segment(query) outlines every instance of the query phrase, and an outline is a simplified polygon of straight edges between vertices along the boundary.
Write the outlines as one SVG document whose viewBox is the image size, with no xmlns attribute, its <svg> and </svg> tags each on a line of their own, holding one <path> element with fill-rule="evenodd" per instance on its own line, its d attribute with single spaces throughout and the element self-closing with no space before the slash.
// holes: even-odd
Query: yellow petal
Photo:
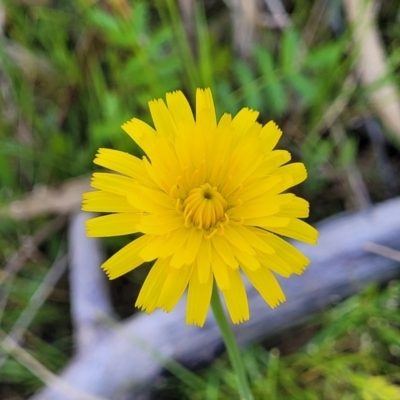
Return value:
<svg viewBox="0 0 400 400">
<path fill-rule="evenodd" d="M 188 239 L 184 256 L 185 260 L 185 264 L 192 264 L 197 256 L 198 256 L 199 249 L 203 238 L 203 231 L 193 227 L 188 230 Z"/>
<path fill-rule="evenodd" d="M 204 324 L 206 318 L 210 303 L 213 286 L 213 276 L 209 273 L 208 278 L 204 283 L 199 280 L 199 275 L 197 271 L 193 269 L 192 275 L 189 281 L 186 318 L 186 324 L 193 324 L 202 327 Z"/>
<path fill-rule="evenodd" d="M 260 267 L 260 263 L 257 256 L 253 256 L 248 254 L 248 253 L 242 251 L 235 247 L 233 247 L 233 252 L 239 263 L 241 267 L 245 267 L 251 270 L 255 270 L 259 268 Z"/>
<path fill-rule="evenodd" d="M 151 268 L 146 278 L 136 301 L 135 306 L 139 308 L 148 313 L 151 313 L 156 307 L 157 302 L 161 291 L 168 274 L 168 269 L 169 259 L 158 259 Z"/>
<path fill-rule="evenodd" d="M 185 134 L 181 134 L 176 138 L 175 143 L 176 154 L 180 164 L 181 170 L 189 169 L 193 168 L 194 162 L 192 159 L 192 155 L 188 148 L 191 148 L 193 144 L 194 129 L 192 130 L 188 130 Z"/>
<path fill-rule="evenodd" d="M 250 255 L 255 255 L 256 253 L 252 247 L 245 241 L 243 239 L 242 235 L 240 235 L 238 231 L 237 226 L 231 226 L 229 225 L 225 227 L 225 238 L 230 242 L 232 246 L 238 248 L 238 249 L 247 253 Z"/>
<path fill-rule="evenodd" d="M 258 226 L 261 227 L 269 229 L 272 228 L 280 228 L 288 226 L 291 220 L 290 218 L 286 217 L 280 217 L 272 216 L 270 217 L 265 217 L 246 219 L 244 221 L 244 225 Z"/>
<path fill-rule="evenodd" d="M 133 189 L 135 185 L 135 181 L 131 178 L 124 176 L 115 174 L 107 173 L 93 173 L 91 184 L 92 187 L 107 192 L 115 194 L 126 197 Z"/>
<path fill-rule="evenodd" d="M 154 182 L 148 177 L 145 169 L 142 160 L 128 153 L 111 149 L 100 148 L 93 162 L 98 165 L 111 170 L 135 179 L 142 183 L 150 186 L 154 186 Z"/>
<path fill-rule="evenodd" d="M 196 94 L 196 123 L 201 129 L 205 131 L 214 130 L 216 126 L 216 121 L 215 108 L 210 88 L 204 89 L 197 89 Z"/>
<path fill-rule="evenodd" d="M 182 227 L 174 231 L 169 233 L 166 237 L 164 235 L 165 247 L 161 250 L 160 255 L 161 258 L 165 258 L 170 256 L 176 253 L 180 253 L 182 254 L 184 250 L 183 247 L 187 240 L 187 236 L 188 228 Z"/>
<path fill-rule="evenodd" d="M 243 215 L 246 221 L 247 220 L 258 218 L 263 218 L 271 216 L 278 213 L 280 211 L 280 207 L 278 203 L 273 201 L 267 202 L 253 202 L 249 201 L 244 203 L 240 206 L 231 210 L 228 216 L 232 219 L 239 220 Z"/>
<path fill-rule="evenodd" d="M 153 213 L 163 212 L 164 211 L 173 209 L 174 207 L 170 198 L 162 191 L 158 189 L 153 189 L 139 184 L 137 182 L 133 188 L 131 193 L 127 195 L 128 201 L 136 208 L 142 211 Z"/>
<path fill-rule="evenodd" d="M 309 203 L 305 200 L 299 197 L 295 196 L 294 195 L 292 199 L 290 202 L 281 205 L 280 214 L 280 215 L 284 216 L 288 216 L 293 218 L 307 218 L 309 215 Z M 283 195 L 280 196 L 286 196 L 289 194 L 285 195 L 287 194 Z"/>
<path fill-rule="evenodd" d="M 150 126 L 144 122 L 136 118 L 134 118 L 122 125 L 122 129 L 141 147 L 151 159 L 153 155 L 153 151 L 156 146 L 155 144 L 156 136 L 156 131 Z"/>
<path fill-rule="evenodd" d="M 182 215 L 178 215 L 175 210 L 170 210 L 158 214 L 146 215 L 143 216 L 138 226 L 138 228 L 141 232 L 152 235 L 164 235 L 166 234 L 183 226 L 183 219 Z"/>
<path fill-rule="evenodd" d="M 209 279 L 211 267 L 211 240 L 203 238 L 199 249 L 198 254 L 195 265 L 197 270 L 199 282 L 202 284 L 208 283 Z"/>
<path fill-rule="evenodd" d="M 268 230 L 281 235 L 285 236 L 307 243 L 315 245 L 317 242 L 318 236 L 318 232 L 315 228 L 301 220 L 294 218 L 292 218 L 287 226 L 280 227 L 276 226 L 275 227 L 271 226 L 267 227 Z"/>
<path fill-rule="evenodd" d="M 165 245 L 165 236 L 156 236 L 149 240 L 148 242 L 139 253 L 140 257 L 145 261 L 151 261 L 159 257 L 161 252 Z"/>
<path fill-rule="evenodd" d="M 141 237 L 133 241 L 124 247 L 115 254 L 105 262 L 104 262 L 102 266 L 103 270 L 107 273 L 109 279 L 114 279 L 138 267 L 143 263 L 143 259 L 139 255 L 140 250 L 147 244 L 151 237 L 147 236 L 141 236 Z"/>
<path fill-rule="evenodd" d="M 245 134 L 252 126 L 256 121 L 258 117 L 259 113 L 260 112 L 247 108 L 242 108 L 236 115 L 233 119 L 232 122 L 232 126 L 234 129 L 240 136 Z"/>
<path fill-rule="evenodd" d="M 170 312 L 175 306 L 179 300 L 182 296 L 188 284 L 191 273 L 194 265 L 186 265 L 179 269 L 170 267 L 160 295 L 158 299 L 156 307 L 161 308 L 167 312 Z"/>
<path fill-rule="evenodd" d="M 255 172 L 253 177 L 260 176 L 264 177 L 270 174 L 280 167 L 285 164 L 291 160 L 291 155 L 288 151 L 284 150 L 274 150 L 266 156 Z"/>
<path fill-rule="evenodd" d="M 169 111 L 174 121 L 180 135 L 187 135 L 188 132 L 193 132 L 195 127 L 195 123 L 192 111 L 188 101 L 181 91 L 176 91 L 171 93 L 167 93 L 166 98 L 167 103 Z"/>
<path fill-rule="evenodd" d="M 87 221 L 86 220 L 87 236 L 92 237 L 107 237 L 131 234 L 139 232 L 137 228 L 137 225 L 141 218 L 139 214 L 135 213 L 119 213 L 117 214 L 112 214 L 93 218 Z"/>
<path fill-rule="evenodd" d="M 283 277 L 287 278 L 291 276 L 294 272 L 293 265 L 290 265 L 276 253 L 272 255 L 268 254 L 258 253 L 258 259 L 262 266 L 262 268 L 267 268 L 273 272 L 278 274 Z"/>
<path fill-rule="evenodd" d="M 243 190 L 240 194 L 240 199 L 244 202 L 253 199 L 257 198 L 264 195 L 270 196 L 270 192 L 273 190 L 279 193 L 281 192 L 280 188 L 282 185 L 283 177 L 278 175 L 273 175 L 275 176 L 270 176 L 262 180 L 257 179 L 253 182 L 247 184 L 243 186 Z M 274 190 L 277 186 L 279 190 Z"/>
<path fill-rule="evenodd" d="M 171 114 L 177 128 L 178 134 L 175 140 L 175 149 L 176 155 L 179 160 L 180 166 L 182 170 L 186 168 L 192 168 L 195 164 L 190 150 L 193 146 L 193 140 L 196 128 L 192 110 L 187 100 L 181 91 L 175 91 L 177 92 L 167 93 L 166 97 L 168 108 Z"/>
<path fill-rule="evenodd" d="M 260 294 L 265 301 L 273 308 L 286 300 L 285 296 L 278 282 L 273 274 L 265 267 L 262 267 L 254 271 L 244 268 L 243 269 L 246 275 L 251 283 Z"/>
<path fill-rule="evenodd" d="M 257 230 L 252 227 L 243 226 L 239 226 L 235 227 L 237 232 L 241 236 L 243 241 L 250 243 L 252 247 L 264 253 L 271 254 L 275 252 L 274 248 L 270 246 L 266 239 L 264 241 L 264 237 L 259 235 Z"/>
<path fill-rule="evenodd" d="M 171 149 L 172 141 L 162 136 L 157 138 L 155 146 L 153 150 L 153 156 L 150 163 L 148 159 L 144 157 L 143 162 L 144 166 L 148 175 L 156 184 L 162 190 L 169 194 L 171 187 L 175 185 L 177 177 L 181 174 L 181 169 L 174 149 Z"/>
<path fill-rule="evenodd" d="M 250 319 L 249 309 L 246 291 L 239 271 L 230 269 L 228 272 L 229 273 L 230 289 L 222 291 L 228 311 L 233 323 L 237 324 L 246 321 Z"/>
<path fill-rule="evenodd" d="M 259 232 L 257 234 L 264 238 L 264 239 L 271 247 L 275 249 L 274 256 L 278 256 L 288 267 L 290 271 L 300 275 L 303 272 L 305 268 L 310 262 L 308 258 L 294 246 L 278 236 L 274 234 L 257 228 L 252 228 Z M 267 266 L 269 264 L 263 264 Z"/>
<path fill-rule="evenodd" d="M 219 235 L 215 235 L 210 239 L 214 248 L 218 253 L 226 264 L 230 267 L 234 269 L 238 269 L 238 263 L 233 254 L 233 252 L 230 244 L 225 238 L 225 237 Z"/>
<path fill-rule="evenodd" d="M 214 276 L 216 280 L 217 285 L 220 290 L 226 290 L 230 288 L 230 284 L 228 271 L 228 267 L 219 254 L 215 249 L 213 245 L 211 247 L 211 265 Z"/>
<path fill-rule="evenodd" d="M 170 265 L 170 266 L 174 268 L 179 269 L 185 265 L 185 252 L 183 248 L 181 251 L 178 251 L 173 254 L 171 258 Z"/>
<path fill-rule="evenodd" d="M 155 183 L 157 187 L 163 190 L 168 193 L 172 185 L 168 181 L 172 178 L 167 176 L 166 169 L 164 165 L 156 161 L 150 163 L 148 159 L 144 156 L 143 161 L 147 173 L 150 177 Z"/>
<path fill-rule="evenodd" d="M 259 202 L 268 202 L 272 197 L 277 195 L 281 193 L 287 189 L 295 185 L 295 183 L 293 175 L 287 174 L 283 175 L 278 172 L 282 168 L 281 166 L 274 174 L 269 176 L 261 181 L 256 181 L 247 186 L 240 195 L 240 199 L 245 202 L 251 200 Z"/>
<path fill-rule="evenodd" d="M 101 191 L 91 191 L 83 194 L 83 200 L 82 211 L 96 212 L 125 213 L 123 212 L 129 213 L 134 212 L 138 210 L 130 204 L 127 200 L 126 196 L 122 196 L 107 192 Z"/>
<path fill-rule="evenodd" d="M 262 154 L 260 150 L 260 144 L 256 137 L 261 129 L 261 125 L 257 123 L 253 123 L 248 130 L 245 135 L 236 140 L 232 140 L 232 148 L 227 148 L 230 154 L 228 159 L 226 161 L 227 169 L 227 173 L 232 174 L 234 171 L 234 176 L 237 183 L 240 184 L 246 181 L 249 176 L 252 176 L 262 162 Z"/>
<path fill-rule="evenodd" d="M 201 164 L 205 162 L 206 158 L 206 144 L 210 139 L 204 136 L 213 136 L 214 131 L 210 130 L 212 128 L 205 129 L 200 126 L 201 125 L 196 125 L 195 133 L 191 139 L 191 144 L 188 150 L 190 153 L 190 157 L 192 162 L 193 170 L 190 174 L 191 176 L 195 170 L 201 170 Z M 188 184 L 191 185 L 191 182 Z"/>
<path fill-rule="evenodd" d="M 263 128 L 261 134 L 263 145 L 263 150 L 266 152 L 273 151 L 271 150 L 275 147 L 279 140 L 282 134 L 282 132 L 279 128 L 274 121 L 269 121 Z"/>
<path fill-rule="evenodd" d="M 153 100 L 149 102 L 149 107 L 150 111 L 157 133 L 162 136 L 167 137 L 171 136 L 175 137 L 177 132 L 176 127 L 171 115 L 162 99 L 156 99 L 158 100 Z"/>
<path fill-rule="evenodd" d="M 245 202 L 249 200 L 265 201 L 266 202 L 273 196 L 281 193 L 287 189 L 300 183 L 306 179 L 307 172 L 303 163 L 293 163 L 278 168 L 270 175 L 262 179 L 256 179 L 252 182 L 245 185 L 243 191 L 240 195 L 240 199 Z"/>
<path fill-rule="evenodd" d="M 279 168 L 270 177 L 277 175 L 283 177 L 282 181 L 277 185 L 272 188 L 269 192 L 269 194 L 277 194 L 282 192 L 291 187 L 295 186 L 304 181 L 307 177 L 307 172 L 304 164 L 300 163 L 293 163 L 286 165 Z"/>
<path fill-rule="evenodd" d="M 224 173 L 223 167 L 226 168 L 227 158 L 229 158 L 233 132 L 231 125 L 232 118 L 230 114 L 224 114 L 220 120 L 210 143 L 210 147 L 212 150 L 208 151 L 213 162 L 207 163 L 207 177 L 209 181 L 216 185 L 220 182 Z M 212 155 L 218 154 L 218 158 L 214 159 Z"/>
</svg>

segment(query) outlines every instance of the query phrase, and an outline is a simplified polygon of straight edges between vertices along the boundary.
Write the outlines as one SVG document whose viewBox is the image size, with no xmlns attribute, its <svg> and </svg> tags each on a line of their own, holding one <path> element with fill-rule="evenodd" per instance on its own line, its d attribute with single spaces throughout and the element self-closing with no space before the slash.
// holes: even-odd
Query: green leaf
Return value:
<svg viewBox="0 0 400 400">
<path fill-rule="evenodd" d="M 300 73 L 295 73 L 290 76 L 288 80 L 291 86 L 293 87 L 300 97 L 304 107 L 311 106 L 318 94 L 316 86 L 312 79 L 308 78 L 304 75 Z"/>
<path fill-rule="evenodd" d="M 242 87 L 244 95 L 244 100 L 247 106 L 256 110 L 260 110 L 262 107 L 262 101 L 259 86 L 250 67 L 242 61 L 238 61 L 234 66 L 234 71 L 236 76 Z"/>
<path fill-rule="evenodd" d="M 340 149 L 339 155 L 337 161 L 337 165 L 342 168 L 347 166 L 355 160 L 358 150 L 358 145 L 357 141 L 352 139 L 348 138 L 343 144 Z"/>
<path fill-rule="evenodd" d="M 265 92 L 268 102 L 272 114 L 280 116 L 284 112 L 287 106 L 288 97 L 281 81 L 276 71 L 271 54 L 265 49 L 256 46 L 254 53 L 258 67 L 262 74 L 261 78 L 262 78 L 264 84 Z"/>
<path fill-rule="evenodd" d="M 284 75 L 288 75 L 298 70 L 300 65 L 298 47 L 299 49 L 299 40 L 297 32 L 293 29 L 288 29 L 284 31 L 284 33 L 280 45 L 280 66 L 282 67 Z"/>
<path fill-rule="evenodd" d="M 319 48 L 310 51 L 307 55 L 304 63 L 304 67 L 315 70 L 320 70 L 337 64 L 340 58 L 343 54 L 344 48 L 343 43 L 340 42 L 327 44 Z"/>
</svg>

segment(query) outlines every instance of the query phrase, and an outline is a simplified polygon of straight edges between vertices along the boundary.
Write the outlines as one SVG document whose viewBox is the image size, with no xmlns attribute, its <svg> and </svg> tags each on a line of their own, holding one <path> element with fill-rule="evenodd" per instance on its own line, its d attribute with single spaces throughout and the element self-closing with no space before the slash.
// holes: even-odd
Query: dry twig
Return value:
<svg viewBox="0 0 400 400">
<path fill-rule="evenodd" d="M 400 99 L 397 87 L 389 75 L 384 48 L 375 19 L 376 11 L 374 0 L 344 0 L 344 7 L 347 13 L 347 17 L 353 28 L 354 32 L 354 41 L 356 45 L 357 63 L 357 68 L 362 82 L 370 92 L 369 98 L 373 106 L 376 110 L 382 121 L 386 126 L 395 136 L 400 144 Z"/>
<path fill-rule="evenodd" d="M 233 23 L 233 35 L 234 47 L 237 53 L 241 58 L 246 59 L 250 57 L 254 40 L 256 21 L 258 17 L 258 0 L 224 0 L 231 11 Z"/>
<path fill-rule="evenodd" d="M 345 183 L 349 193 L 349 197 L 352 207 L 352 208 L 360 210 L 368 208 L 372 203 L 368 190 L 360 171 L 357 166 L 355 161 L 351 160 L 347 165 L 343 166 L 343 169 L 337 173 L 344 176 Z M 343 147 L 347 139 L 345 136 L 344 128 L 340 123 L 336 122 L 331 127 L 332 136 L 338 147 Z"/>
<path fill-rule="evenodd" d="M 24 265 L 37 251 L 38 246 L 60 229 L 64 224 L 66 219 L 64 216 L 60 216 L 43 225 L 33 236 L 31 236 L 25 239 L 17 252 L 15 253 L 4 267 L 0 274 L 0 284 L 2 288 L 0 299 L 0 322 L 5 309 L 15 276 Z"/>
<path fill-rule="evenodd" d="M 291 21 L 286 11 L 284 6 L 280 0 L 264 0 L 264 2 L 268 8 L 271 14 L 271 17 L 274 22 L 274 24 L 269 24 L 269 26 L 273 25 L 273 26 L 281 29 L 285 29 L 291 25 Z"/>
<path fill-rule="evenodd" d="M 35 217 L 52 213 L 64 215 L 70 213 L 75 210 L 80 208 L 82 200 L 82 193 L 91 190 L 89 183 L 90 181 L 89 177 L 84 176 L 67 181 L 57 188 L 47 187 L 42 186 L 37 188 L 23 199 L 12 202 L 10 205 L 0 210 L 0 218 L 3 217 L 13 218 L 17 220 L 28 220 Z"/>
<path fill-rule="evenodd" d="M 366 243 L 364 247 L 365 250 L 388 258 L 398 262 L 400 262 L 400 251 L 394 249 L 389 247 L 380 245 L 376 243 Z"/>
<path fill-rule="evenodd" d="M 67 383 L 55 375 L 36 359 L 20 346 L 8 335 L 4 331 L 0 329 L 0 347 L 2 347 L 4 351 L 8 353 L 14 357 L 36 376 L 44 382 L 63 398 L 70 400 L 107 400 L 106 398 L 89 394 Z"/>
<path fill-rule="evenodd" d="M 31 298 L 28 305 L 21 313 L 11 330 L 8 334 L 12 340 L 19 344 L 26 330 L 45 301 L 53 289 L 54 287 L 66 270 L 67 264 L 67 256 L 63 256 L 54 263 L 40 285 Z M 0 370 L 8 356 L 0 357 Z"/>
</svg>

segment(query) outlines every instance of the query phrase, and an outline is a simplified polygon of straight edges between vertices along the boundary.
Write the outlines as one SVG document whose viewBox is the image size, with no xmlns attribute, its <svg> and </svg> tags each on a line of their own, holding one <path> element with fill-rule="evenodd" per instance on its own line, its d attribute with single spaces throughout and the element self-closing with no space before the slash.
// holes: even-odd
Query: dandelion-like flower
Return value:
<svg viewBox="0 0 400 400">
<path fill-rule="evenodd" d="M 88 236 L 101 237 L 141 233 L 140 237 L 135 239 L 101 265 L 110 279 L 116 278 L 148 262 L 155 260 L 137 298 L 136 306 L 149 313 L 159 307 L 168 312 L 172 310 L 188 288 L 186 323 L 200 326 L 204 324 L 209 306 L 214 280 L 223 296 L 230 316 L 235 324 L 249 319 L 249 310 L 243 274 L 272 308 L 285 300 L 285 296 L 274 274 L 288 277 L 292 274 L 301 274 L 310 261 L 303 254 L 280 237 L 284 236 L 312 244 L 316 243 L 318 232 L 300 219 L 309 215 L 309 202 L 292 194 L 283 192 L 305 180 L 308 173 L 302 163 L 287 164 L 291 157 L 287 150 L 273 150 L 283 132 L 271 121 L 263 126 L 257 122 L 258 112 L 244 107 L 234 118 L 225 113 L 217 123 L 211 90 L 198 89 L 196 96 L 196 112 L 195 119 L 186 97 L 179 91 L 166 94 L 166 103 L 161 99 L 150 101 L 149 106 L 155 129 L 135 118 L 122 125 L 126 133 L 143 149 L 145 156 L 141 159 L 124 152 L 101 148 L 93 162 L 115 173 L 99 172 L 93 174 L 91 186 L 98 190 L 84 194 L 83 211 L 111 213 L 87 221 Z"/>
</svg>

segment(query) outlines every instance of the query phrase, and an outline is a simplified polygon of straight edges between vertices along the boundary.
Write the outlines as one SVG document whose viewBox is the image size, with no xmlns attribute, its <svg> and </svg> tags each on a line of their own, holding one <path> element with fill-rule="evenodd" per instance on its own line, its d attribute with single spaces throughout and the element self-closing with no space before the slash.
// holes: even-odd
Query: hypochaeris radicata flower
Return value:
<svg viewBox="0 0 400 400">
<path fill-rule="evenodd" d="M 143 149 L 145 156 L 141 159 L 125 152 L 101 148 L 93 162 L 114 172 L 98 172 L 93 174 L 91 185 L 96 191 L 84 193 L 83 211 L 111 213 L 87 221 L 88 236 L 101 237 L 131 234 L 142 234 L 101 265 L 111 280 L 140 266 L 145 262 L 155 261 L 141 289 L 135 305 L 149 313 L 158 307 L 168 312 L 172 310 L 187 289 L 187 323 L 203 326 L 208 311 L 214 280 L 223 296 L 232 321 L 238 323 L 249 319 L 249 307 L 243 279 L 243 274 L 272 308 L 285 300 L 285 296 L 274 274 L 288 277 L 292 274 L 301 274 L 310 261 L 305 256 L 280 236 L 284 236 L 312 244 L 316 243 L 318 231 L 300 219 L 308 217 L 310 207 L 307 201 L 284 191 L 306 180 L 307 173 L 303 163 L 288 163 L 291 158 L 289 151 L 274 149 L 282 133 L 272 120 L 263 126 L 257 122 L 258 112 L 244 108 L 233 118 L 227 113 L 217 122 L 211 91 L 197 89 L 195 119 L 188 102 L 181 91 L 166 94 L 166 103 L 161 99 L 150 101 L 149 106 L 155 129 L 135 117 L 121 127 Z"/>
</svg>

